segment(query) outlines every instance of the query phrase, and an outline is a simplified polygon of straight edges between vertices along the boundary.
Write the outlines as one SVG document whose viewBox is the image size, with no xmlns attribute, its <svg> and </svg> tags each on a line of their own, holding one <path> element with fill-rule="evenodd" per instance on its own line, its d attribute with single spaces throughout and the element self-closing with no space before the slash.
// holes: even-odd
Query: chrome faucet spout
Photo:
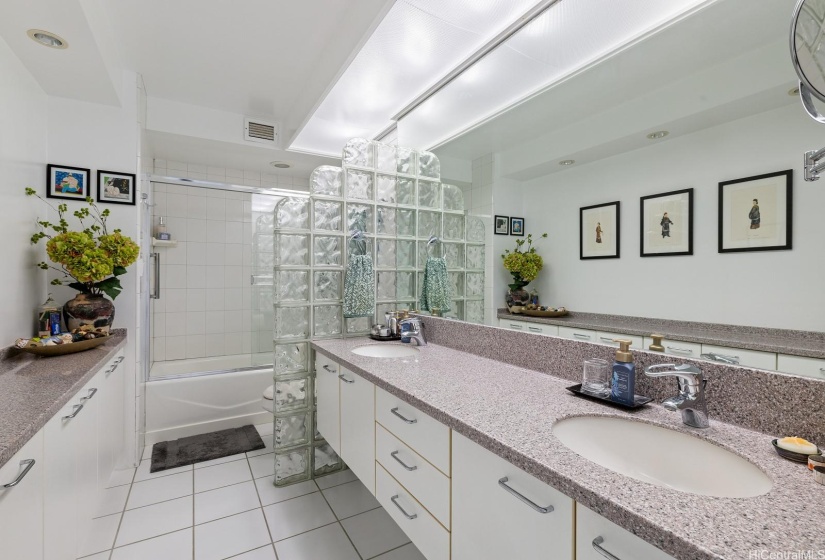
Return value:
<svg viewBox="0 0 825 560">
<path fill-rule="evenodd" d="M 415 342 L 417 346 L 426 346 L 427 344 L 426 338 L 424 334 L 424 325 L 418 317 L 412 317 L 398 322 L 402 337 L 408 337 Z M 411 327 L 409 331 L 405 329 L 406 326 Z"/>
<path fill-rule="evenodd" d="M 678 365 L 674 364 L 656 364 L 645 368 L 645 374 L 651 377 L 676 377 L 679 385 L 679 394 L 665 400 L 662 404 L 668 410 L 681 412 L 683 422 L 689 426 L 697 428 L 708 428 L 709 424 L 705 392 L 707 381 L 698 367 L 687 364 Z"/>
</svg>

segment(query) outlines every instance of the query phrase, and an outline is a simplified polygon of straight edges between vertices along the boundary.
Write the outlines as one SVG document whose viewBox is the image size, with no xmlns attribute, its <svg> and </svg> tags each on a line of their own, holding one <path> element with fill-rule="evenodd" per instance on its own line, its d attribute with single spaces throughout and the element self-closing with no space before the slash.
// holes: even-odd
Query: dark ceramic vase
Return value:
<svg viewBox="0 0 825 560">
<path fill-rule="evenodd" d="M 70 331 L 83 325 L 92 325 L 96 327 L 112 326 L 113 321 L 115 314 L 115 307 L 113 302 L 101 295 L 94 295 L 78 293 L 74 298 L 66 302 L 64 306 L 64 317 L 67 328 Z"/>
<path fill-rule="evenodd" d="M 514 274 L 513 277 L 513 284 L 508 285 L 509 291 L 507 292 L 506 301 L 508 308 L 513 307 L 523 306 L 530 303 L 530 295 L 528 291 L 524 289 L 529 283 L 521 279 L 521 277 Z"/>
</svg>

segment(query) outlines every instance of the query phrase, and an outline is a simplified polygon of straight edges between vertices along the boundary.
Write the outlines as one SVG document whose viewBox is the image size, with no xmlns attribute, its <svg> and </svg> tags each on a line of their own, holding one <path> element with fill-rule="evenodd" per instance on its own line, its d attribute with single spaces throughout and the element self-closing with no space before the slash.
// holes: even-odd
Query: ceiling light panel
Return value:
<svg viewBox="0 0 825 560">
<path fill-rule="evenodd" d="M 709 5 L 714 0 L 621 0 L 590 2 L 562 0 L 543 13 L 456 79 L 399 121 L 399 142 L 407 145 L 430 149 L 507 109 L 514 104 L 546 88 L 629 44 L 649 32 L 701 5 Z M 605 83 L 604 88 L 610 88 L 611 84 Z"/>
<path fill-rule="evenodd" d="M 395 3 L 383 20 L 295 138 L 290 147 L 295 150 L 333 155 L 338 155 L 346 141 L 355 136 L 371 138 L 392 124 L 391 117 L 536 4 L 538 0 L 401 0 Z"/>
</svg>

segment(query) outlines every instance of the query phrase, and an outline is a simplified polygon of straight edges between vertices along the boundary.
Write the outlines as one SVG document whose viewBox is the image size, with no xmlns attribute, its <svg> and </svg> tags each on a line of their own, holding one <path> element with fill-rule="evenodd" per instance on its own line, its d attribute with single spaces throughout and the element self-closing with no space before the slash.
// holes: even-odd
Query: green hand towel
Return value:
<svg viewBox="0 0 825 560">
<path fill-rule="evenodd" d="M 443 314 L 451 310 L 451 288 L 448 276 L 446 261 L 443 257 L 428 257 L 425 266 L 423 283 L 420 304 L 421 310 L 430 311 L 434 308 L 439 308 Z"/>
<path fill-rule="evenodd" d="M 375 313 L 374 280 L 373 263 L 370 255 L 351 255 L 346 272 L 344 284 L 343 315 L 348 318 L 359 317 L 372 317 Z"/>
</svg>

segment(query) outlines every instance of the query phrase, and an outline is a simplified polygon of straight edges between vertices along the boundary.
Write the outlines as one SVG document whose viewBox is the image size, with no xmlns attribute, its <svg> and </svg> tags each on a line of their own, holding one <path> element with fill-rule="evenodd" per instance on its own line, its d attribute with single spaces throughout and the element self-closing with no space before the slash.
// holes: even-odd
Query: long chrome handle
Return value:
<svg viewBox="0 0 825 560">
<path fill-rule="evenodd" d="M 354 384 L 356 382 L 353 380 L 348 379 L 343 375 L 345 374 L 339 374 L 338 377 L 340 379 L 346 383 L 350 384 Z"/>
<path fill-rule="evenodd" d="M 28 473 L 34 466 L 36 461 L 33 459 L 28 459 L 20 461 L 20 466 L 26 465 L 24 469 L 13 481 L 2 486 L 4 489 L 12 488 L 19 484 Z"/>
<path fill-rule="evenodd" d="M 573 333 L 573 336 L 576 338 L 588 340 L 592 339 L 591 338 L 591 336 L 578 333 Z M 612 343 L 612 338 L 611 341 Z"/>
<path fill-rule="evenodd" d="M 77 405 L 73 405 L 73 407 L 74 411 L 70 414 L 62 417 L 63 420 L 71 419 L 75 418 L 82 409 L 83 409 L 84 405 L 83 404 L 79 404 Z"/>
<path fill-rule="evenodd" d="M 614 342 L 614 339 L 611 337 L 605 337 L 603 336 L 599 339 L 605 342 L 612 343 Z"/>
<path fill-rule="evenodd" d="M 527 328 L 532 332 L 542 332 L 543 329 L 536 327 L 531 326 Z"/>
<path fill-rule="evenodd" d="M 410 466 L 406 464 L 398 457 L 399 451 L 393 451 L 390 455 L 405 469 L 408 471 L 413 471 L 417 470 L 418 466 Z"/>
<path fill-rule="evenodd" d="M 150 299 L 160 299 L 160 284 L 161 278 L 159 252 L 154 252 L 150 255 L 154 261 L 154 291 L 150 295 Z"/>
<path fill-rule="evenodd" d="M 325 364 L 321 367 L 323 367 L 323 369 L 330 373 L 336 373 L 334 370 L 329 367 L 329 365 Z"/>
<path fill-rule="evenodd" d="M 98 390 L 97 388 L 89 388 L 87 396 L 83 397 L 81 397 L 80 401 L 87 401 L 92 399 Z"/>
<path fill-rule="evenodd" d="M 509 477 L 502 477 L 497 483 L 509 493 L 538 512 L 544 514 L 549 513 L 554 511 L 554 507 L 551 505 L 544 507 L 538 505 L 508 485 Z"/>
<path fill-rule="evenodd" d="M 417 514 L 408 514 L 398 502 L 399 495 L 395 495 L 391 497 L 391 500 L 395 506 L 399 509 L 406 518 L 410 520 L 413 520 L 417 518 Z"/>
<path fill-rule="evenodd" d="M 693 353 L 693 349 L 675 347 L 671 346 L 666 346 L 666 349 L 670 351 L 671 352 L 679 354 L 685 354 L 692 355 Z"/>
<path fill-rule="evenodd" d="M 520 330 L 522 329 L 522 325 L 513 324 L 511 323 L 510 325 L 511 329 L 516 330 Z"/>
<path fill-rule="evenodd" d="M 400 407 L 396 407 L 390 410 L 390 412 L 408 424 L 413 424 L 417 423 L 417 419 L 408 419 L 398 412 L 399 408 Z"/>
<path fill-rule="evenodd" d="M 592 541 L 592 545 L 595 551 L 605 558 L 612 560 L 622 560 L 613 554 L 606 550 L 601 546 L 604 541 L 603 537 L 598 536 Z"/>
</svg>

